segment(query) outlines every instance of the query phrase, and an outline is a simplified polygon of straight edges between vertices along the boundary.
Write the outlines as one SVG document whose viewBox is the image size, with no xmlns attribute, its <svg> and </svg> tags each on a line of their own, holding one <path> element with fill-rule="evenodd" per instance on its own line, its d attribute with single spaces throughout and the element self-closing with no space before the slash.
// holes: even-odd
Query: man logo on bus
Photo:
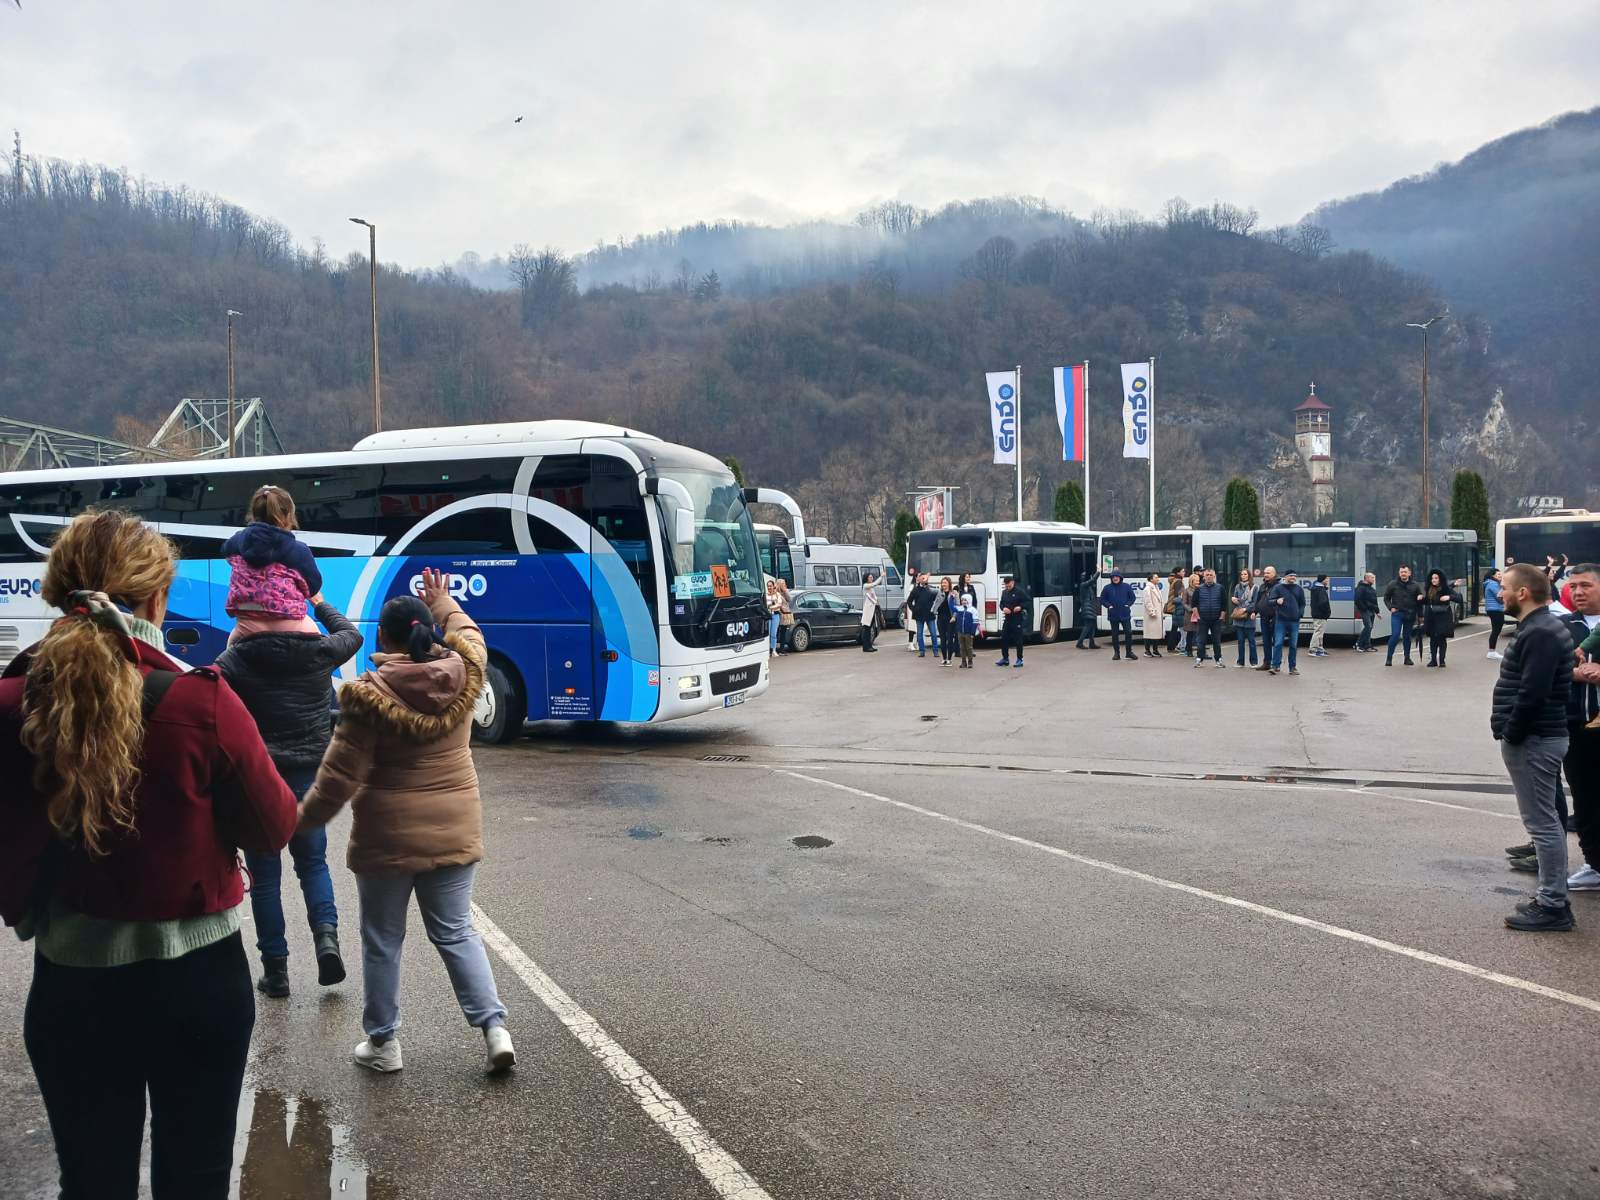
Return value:
<svg viewBox="0 0 1600 1200">
<path fill-rule="evenodd" d="M 997 394 L 1000 398 L 995 407 L 999 420 L 997 446 L 1002 453 L 1011 453 L 1015 445 L 1015 429 L 1016 407 L 1014 400 L 1015 391 L 1011 384 L 1002 384 L 997 390 Z"/>
<path fill-rule="evenodd" d="M 465 603 L 469 598 L 483 597 L 487 590 L 487 579 L 483 575 L 475 573 L 469 576 L 450 574 L 446 576 L 447 589 L 451 597 L 459 602 Z M 409 587 L 412 594 L 420 597 L 422 593 L 422 578 L 420 574 L 410 578 Z"/>
<path fill-rule="evenodd" d="M 1145 446 L 1149 437 L 1149 404 L 1147 392 L 1148 383 L 1144 376 L 1138 376 L 1133 380 L 1128 401 L 1131 411 L 1131 435 L 1135 446 Z"/>
</svg>

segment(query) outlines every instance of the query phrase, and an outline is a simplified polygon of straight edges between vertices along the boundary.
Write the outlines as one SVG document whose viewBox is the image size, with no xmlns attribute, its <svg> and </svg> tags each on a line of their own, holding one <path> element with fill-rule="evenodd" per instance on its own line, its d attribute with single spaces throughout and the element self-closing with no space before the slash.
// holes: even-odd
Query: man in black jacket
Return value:
<svg viewBox="0 0 1600 1200">
<path fill-rule="evenodd" d="M 1258 596 L 1256 612 L 1262 622 L 1262 643 L 1263 659 L 1261 665 L 1254 669 L 1269 673 L 1272 669 L 1272 651 L 1277 615 L 1277 607 L 1270 595 L 1278 582 L 1276 567 L 1268 564 L 1264 569 Z"/>
<path fill-rule="evenodd" d="M 1391 666 L 1397 642 L 1403 652 L 1403 665 L 1413 666 L 1410 648 L 1411 629 L 1416 622 L 1422 591 L 1407 564 L 1398 568 L 1397 578 L 1390 583 L 1383 594 L 1383 600 L 1391 615 L 1391 630 L 1387 646 L 1386 666 Z"/>
<path fill-rule="evenodd" d="M 1098 649 L 1096 641 L 1098 630 L 1097 624 L 1099 615 L 1096 584 L 1100 576 L 1100 571 L 1096 569 L 1081 577 L 1076 591 L 1077 614 L 1080 619 L 1080 630 L 1077 642 L 1078 649 Z"/>
<path fill-rule="evenodd" d="M 1330 580 L 1328 574 L 1318 574 L 1309 588 L 1309 615 L 1312 621 L 1312 629 L 1308 652 L 1311 657 L 1327 657 L 1324 642 L 1326 626 L 1331 614 Z"/>
<path fill-rule="evenodd" d="M 333 734 L 330 709 L 331 674 L 360 651 L 363 638 L 354 625 L 319 594 L 312 598 L 315 616 L 329 633 L 293 631 L 261 632 L 233 639 L 215 664 L 255 720 L 275 766 L 297 798 L 305 797 Z M 302 890 L 323 986 L 342 981 L 345 976 L 337 935 L 338 916 L 326 859 L 327 832 L 320 826 L 293 836 L 289 849 Z M 257 986 L 267 996 L 278 998 L 289 996 L 288 949 L 280 891 L 282 855 L 245 852 L 251 879 L 250 898 L 263 975 Z"/>
<path fill-rule="evenodd" d="M 1358 638 L 1356 648 L 1357 652 L 1373 652 L 1371 633 L 1375 619 L 1379 613 L 1378 597 L 1375 587 L 1375 575 L 1371 572 L 1367 572 L 1356 586 L 1354 592 L 1354 604 L 1356 613 L 1362 622 L 1362 630 Z"/>
<path fill-rule="evenodd" d="M 1517 633 L 1505 654 L 1493 692 L 1490 724 L 1515 790 L 1520 814 L 1538 859 L 1538 889 L 1533 900 L 1519 904 L 1515 913 L 1504 920 L 1509 928 L 1525 931 L 1565 931 L 1575 926 L 1568 898 L 1566 831 L 1563 827 L 1558 796 L 1561 765 L 1569 747 L 1567 712 L 1573 672 L 1573 644 L 1568 629 L 1549 611 L 1550 583 L 1543 573 L 1523 563 L 1507 568 L 1502 577 L 1507 614 L 1519 622 Z"/>
<path fill-rule="evenodd" d="M 939 594 L 930 586 L 928 574 L 920 574 L 907 600 L 912 617 L 916 624 L 916 637 L 918 656 L 925 657 L 927 648 L 925 637 L 931 641 L 933 650 L 938 654 L 939 644 L 936 623 L 934 619 L 934 605 Z"/>
<path fill-rule="evenodd" d="M 1028 625 L 1028 614 L 1031 607 L 1031 601 L 1026 592 L 1017 585 L 1013 576 L 1008 575 L 1003 577 L 1003 588 L 999 601 L 999 607 L 1002 619 L 1002 643 L 1001 658 L 996 662 L 996 666 L 1010 666 L 1010 652 L 1014 647 L 1016 654 L 1015 668 L 1023 668 L 1024 640 Z"/>
<path fill-rule="evenodd" d="M 1221 629 L 1223 617 L 1227 607 L 1227 591 L 1218 581 L 1215 570 L 1207 569 L 1203 572 L 1202 581 L 1193 591 L 1193 604 L 1198 616 L 1197 637 L 1198 653 L 1194 666 L 1198 669 L 1206 660 L 1206 649 L 1209 644 L 1212 648 L 1217 668 L 1226 667 L 1221 657 Z"/>
</svg>

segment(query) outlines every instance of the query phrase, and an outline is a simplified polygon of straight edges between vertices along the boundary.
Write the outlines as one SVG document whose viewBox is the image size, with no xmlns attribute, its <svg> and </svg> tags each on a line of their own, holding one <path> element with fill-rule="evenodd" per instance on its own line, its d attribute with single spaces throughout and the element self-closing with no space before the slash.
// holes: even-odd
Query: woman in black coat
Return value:
<svg viewBox="0 0 1600 1200">
<path fill-rule="evenodd" d="M 1445 668 L 1448 641 L 1453 635 L 1455 624 L 1455 593 L 1440 570 L 1436 568 L 1429 572 L 1423 600 L 1422 626 L 1429 640 L 1430 659 L 1427 667 Z"/>
<path fill-rule="evenodd" d="M 315 616 L 328 633 L 292 631 L 260 632 L 234 638 L 215 664 L 255 720 L 276 768 L 298 800 L 309 790 L 332 736 L 330 702 L 333 672 L 360 651 L 363 639 L 354 625 L 319 594 L 311 598 Z M 326 861 L 326 832 L 321 827 L 296 834 L 289 845 L 312 930 L 320 984 L 330 985 L 345 978 L 337 931 L 338 917 Z M 281 855 L 245 853 L 251 879 L 250 900 L 264 974 L 256 987 L 265 995 L 280 998 L 289 995 L 288 950 L 280 891 Z"/>
</svg>

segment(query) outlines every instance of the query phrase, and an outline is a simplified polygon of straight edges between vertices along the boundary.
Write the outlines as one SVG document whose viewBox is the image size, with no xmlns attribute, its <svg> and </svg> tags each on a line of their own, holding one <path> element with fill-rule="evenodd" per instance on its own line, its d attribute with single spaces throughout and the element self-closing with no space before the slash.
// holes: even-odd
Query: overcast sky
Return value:
<svg viewBox="0 0 1600 1200">
<path fill-rule="evenodd" d="M 1593 0 L 1460 0 L 1447 4 L 1312 0 L 1264 2 L 904 2 L 581 3 L 294 0 L 231 4 L 114 0 L 0 0 L 0 122 L 21 129 L 27 153 L 116 164 L 154 180 L 204 189 L 284 222 L 304 244 L 320 236 L 335 256 L 362 244 L 351 214 L 378 222 L 383 258 L 419 267 L 524 241 L 578 252 L 599 241 L 717 217 L 772 223 L 848 215 L 875 201 L 900 198 L 923 206 L 1002 193 L 1030 194 L 1085 215 L 1102 206 L 1154 211 L 1171 195 L 1257 206 L 1268 224 L 1295 220 L 1320 201 L 1380 186 L 1518 128 L 1600 102 L 1600 6 Z"/>
</svg>

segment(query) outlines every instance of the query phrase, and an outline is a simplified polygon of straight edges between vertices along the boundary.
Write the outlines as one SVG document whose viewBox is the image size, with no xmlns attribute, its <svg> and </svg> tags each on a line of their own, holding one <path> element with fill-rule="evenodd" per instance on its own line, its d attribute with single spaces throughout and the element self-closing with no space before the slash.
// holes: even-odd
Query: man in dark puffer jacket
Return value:
<svg viewBox="0 0 1600 1200">
<path fill-rule="evenodd" d="M 1549 611 L 1550 583 L 1543 573 L 1520 562 L 1504 570 L 1502 582 L 1507 615 L 1519 621 L 1516 635 L 1505 652 L 1493 693 L 1490 725 L 1514 787 L 1521 816 L 1537 855 L 1539 884 L 1534 898 L 1517 906 L 1517 911 L 1504 920 L 1509 928 L 1526 931 L 1565 931 L 1575 926 L 1568 898 L 1567 848 L 1559 798 L 1561 764 L 1568 749 L 1567 706 L 1574 664 L 1571 639 L 1565 625 Z"/>
<path fill-rule="evenodd" d="M 263 632 L 233 641 L 215 663 L 255 720 L 275 766 L 299 801 L 310 787 L 333 734 L 329 702 L 332 672 L 361 650 L 362 635 L 347 618 L 318 594 L 312 598 L 316 619 L 329 631 L 326 635 L 297 632 Z M 338 917 L 326 861 L 326 831 L 320 827 L 294 836 L 289 845 L 311 925 L 321 985 L 340 982 L 345 976 L 337 933 Z M 280 895 L 281 855 L 246 853 L 252 883 L 250 897 L 264 974 L 257 987 L 266 995 L 281 998 L 289 994 L 285 924 Z"/>
</svg>

